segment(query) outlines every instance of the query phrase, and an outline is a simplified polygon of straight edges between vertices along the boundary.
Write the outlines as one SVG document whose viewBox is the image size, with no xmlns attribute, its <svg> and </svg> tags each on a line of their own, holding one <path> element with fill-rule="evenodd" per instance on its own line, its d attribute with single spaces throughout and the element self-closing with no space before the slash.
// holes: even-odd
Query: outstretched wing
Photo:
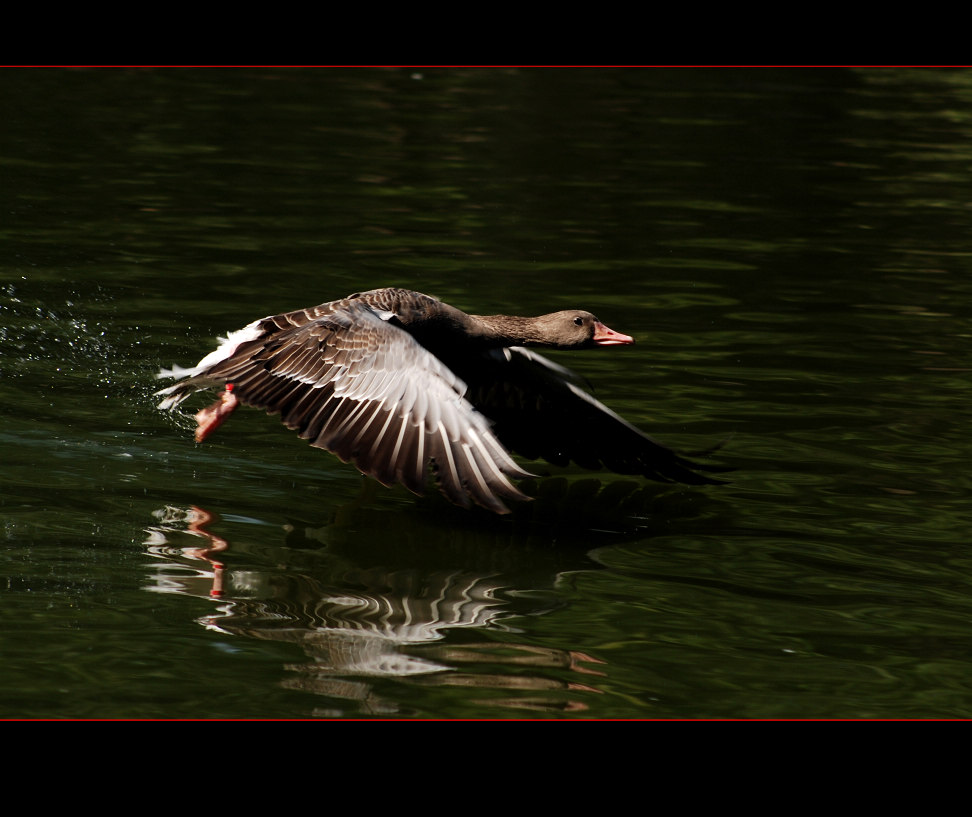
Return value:
<svg viewBox="0 0 972 817">
<path fill-rule="evenodd" d="M 172 394 L 163 404 L 174 405 L 190 390 L 229 382 L 238 401 L 280 415 L 283 422 L 313 446 L 328 450 L 388 486 L 399 481 L 416 494 L 422 494 L 430 464 L 444 494 L 452 501 L 467 508 L 472 500 L 500 514 L 508 511 L 502 499 L 527 499 L 509 480 L 530 475 L 517 466 L 491 430 L 489 422 L 465 399 L 466 384 L 403 330 L 389 321 L 393 314 L 357 301 L 344 301 L 329 313 L 316 316 L 301 312 L 303 324 L 294 326 L 278 318 L 252 323 L 235 349 L 206 367 L 196 366 L 192 379 L 162 392 Z"/>
<path fill-rule="evenodd" d="M 691 484 L 711 484 L 719 481 L 698 472 L 720 472 L 732 469 L 694 463 L 646 435 L 579 387 L 579 379 L 569 370 L 525 348 L 514 347 L 490 352 L 485 362 L 469 368 L 454 366 L 457 374 L 465 379 L 469 388 L 468 399 L 494 423 L 493 430 L 506 448 L 530 459 L 544 459 L 556 465 L 576 464 L 589 469 L 604 468 L 620 474 L 640 475 L 658 481 Z"/>
</svg>

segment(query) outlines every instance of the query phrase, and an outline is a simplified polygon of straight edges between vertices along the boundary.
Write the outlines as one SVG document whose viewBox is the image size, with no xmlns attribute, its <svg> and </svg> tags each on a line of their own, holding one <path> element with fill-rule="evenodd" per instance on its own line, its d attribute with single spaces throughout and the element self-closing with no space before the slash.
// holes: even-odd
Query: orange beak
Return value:
<svg viewBox="0 0 972 817">
<path fill-rule="evenodd" d="M 599 345 L 629 345 L 634 343 L 634 339 L 630 336 L 624 335 L 609 328 L 597 320 L 595 323 L 595 331 L 592 339 L 594 344 Z"/>
</svg>

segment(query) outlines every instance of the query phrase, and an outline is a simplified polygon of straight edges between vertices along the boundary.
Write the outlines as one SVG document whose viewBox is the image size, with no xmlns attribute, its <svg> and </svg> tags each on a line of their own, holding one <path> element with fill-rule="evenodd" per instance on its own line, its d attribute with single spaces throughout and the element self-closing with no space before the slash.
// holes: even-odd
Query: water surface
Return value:
<svg viewBox="0 0 972 817">
<path fill-rule="evenodd" d="M 972 560 L 969 555 L 970 277 L 972 74 L 962 70 L 359 69 L 355 70 L 6 70 L 0 73 L 0 463 L 3 572 L 0 717 L 458 718 L 972 717 Z M 568 470 L 525 486 L 537 498 L 506 519 L 375 485 L 258 412 L 240 412 L 202 446 L 192 443 L 192 419 L 158 411 L 153 393 L 159 368 L 196 362 L 220 335 L 261 316 L 384 285 L 411 286 L 479 314 L 585 308 L 639 341 L 634 347 L 555 356 L 591 380 L 598 397 L 638 426 L 685 452 L 727 441 L 720 460 L 737 468 L 729 485 L 691 489 Z"/>
</svg>

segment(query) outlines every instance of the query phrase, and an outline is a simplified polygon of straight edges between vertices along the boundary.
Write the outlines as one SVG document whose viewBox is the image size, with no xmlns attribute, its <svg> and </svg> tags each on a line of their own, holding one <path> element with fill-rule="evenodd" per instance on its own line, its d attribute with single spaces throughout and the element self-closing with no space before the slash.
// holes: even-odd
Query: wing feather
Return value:
<svg viewBox="0 0 972 817">
<path fill-rule="evenodd" d="M 249 326 L 236 349 L 209 358 L 210 363 L 188 371 L 194 376 L 164 391 L 166 407 L 172 407 L 194 390 L 231 382 L 239 402 L 280 415 L 282 422 L 316 447 L 326 449 L 384 484 L 399 483 L 421 495 L 430 465 L 445 496 L 466 508 L 472 500 L 501 514 L 508 511 L 501 498 L 527 499 L 509 480 L 530 475 L 516 464 L 493 433 L 488 420 L 465 399 L 466 384 L 444 364 L 392 321 L 393 313 L 356 299 L 264 319 Z"/>
<path fill-rule="evenodd" d="M 494 422 L 493 431 L 505 448 L 530 459 L 544 459 L 556 465 L 566 465 L 572 462 L 592 470 L 603 468 L 622 474 L 640 475 L 658 481 L 691 484 L 709 484 L 719 481 L 700 472 L 720 472 L 732 469 L 692 462 L 643 433 L 580 387 L 580 379 L 569 370 L 525 348 L 513 347 L 489 353 L 474 366 L 464 366 L 462 361 L 455 361 L 453 367 L 469 386 L 468 397 L 478 410 Z"/>
</svg>

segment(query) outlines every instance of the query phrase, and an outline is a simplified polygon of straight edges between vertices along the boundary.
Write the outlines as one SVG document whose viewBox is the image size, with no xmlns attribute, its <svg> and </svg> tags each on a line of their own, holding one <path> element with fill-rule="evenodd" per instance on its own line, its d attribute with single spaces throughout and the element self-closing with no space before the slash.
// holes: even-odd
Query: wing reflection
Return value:
<svg viewBox="0 0 972 817">
<path fill-rule="evenodd" d="M 166 508 L 156 512 L 157 524 L 148 529 L 147 552 L 155 558 L 146 590 L 207 598 L 216 605 L 215 611 L 197 620 L 200 625 L 228 636 L 297 644 L 309 660 L 284 667 L 291 673 L 282 685 L 353 704 L 315 710 L 320 717 L 356 714 L 409 715 L 408 707 L 374 691 L 379 679 L 398 679 L 416 687 L 436 685 L 479 689 L 491 694 L 472 705 L 554 712 L 585 709 L 584 694 L 597 693 L 598 660 L 579 651 L 543 648 L 517 642 L 513 618 L 548 613 L 562 604 L 554 588 L 564 571 L 598 568 L 582 551 L 563 549 L 496 546 L 488 530 L 458 531 L 453 527 L 416 527 L 409 536 L 399 533 L 395 553 L 375 552 L 362 545 L 360 529 L 347 544 L 340 525 L 311 528 L 290 527 L 286 544 L 233 545 L 212 530 L 227 523 L 201 508 Z M 462 634 L 489 633 L 493 641 Z M 377 556 L 379 564 L 366 564 Z"/>
</svg>

